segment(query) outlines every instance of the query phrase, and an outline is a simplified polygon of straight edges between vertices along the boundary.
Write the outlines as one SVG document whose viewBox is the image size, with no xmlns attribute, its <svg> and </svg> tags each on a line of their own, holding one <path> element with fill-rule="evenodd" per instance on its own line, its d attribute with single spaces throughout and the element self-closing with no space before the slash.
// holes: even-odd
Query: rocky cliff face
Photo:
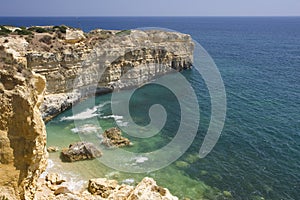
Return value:
<svg viewBox="0 0 300 200">
<path fill-rule="evenodd" d="M 0 108 L 0 190 L 0 197 L 4 196 L 10 199 L 32 199 L 34 195 L 36 187 L 36 182 L 40 175 L 44 170 L 46 166 L 46 152 L 45 148 L 46 140 L 46 133 L 39 109 L 43 99 L 43 95 L 45 87 L 45 79 L 39 75 L 34 74 L 29 71 L 23 71 L 23 73 L 19 73 L 10 67 L 8 70 L 0 67 L 0 97 L 1 101 Z"/>
<path fill-rule="evenodd" d="M 194 45 L 189 35 L 172 32 L 158 31 L 149 30 L 149 31 L 134 30 L 120 31 L 110 31 L 96 30 L 86 34 L 79 30 L 75 30 L 67 29 L 66 34 L 58 38 L 57 34 L 47 35 L 53 39 L 46 40 L 47 42 L 39 46 L 47 44 L 44 48 L 36 50 L 35 44 L 44 40 L 46 36 L 36 34 L 33 39 L 29 42 L 29 49 L 33 50 L 26 53 L 27 67 L 40 74 L 46 77 L 47 85 L 45 100 L 42 109 L 44 120 L 61 112 L 84 97 L 95 93 L 108 92 L 113 90 L 139 86 L 163 74 L 170 72 L 171 69 L 179 71 L 183 69 L 190 68 L 193 61 L 193 51 Z"/>
</svg>

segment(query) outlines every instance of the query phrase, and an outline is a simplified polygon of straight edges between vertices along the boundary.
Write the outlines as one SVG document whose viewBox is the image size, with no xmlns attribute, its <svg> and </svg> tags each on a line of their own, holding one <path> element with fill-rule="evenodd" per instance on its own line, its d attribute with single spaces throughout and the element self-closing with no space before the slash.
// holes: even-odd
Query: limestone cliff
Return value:
<svg viewBox="0 0 300 200">
<path fill-rule="evenodd" d="M 44 119 L 50 118 L 61 112 L 84 97 L 99 92 L 108 92 L 114 89 L 119 89 L 142 85 L 160 75 L 167 73 L 172 69 L 179 71 L 183 69 L 191 67 L 193 60 L 193 53 L 194 45 L 190 36 L 186 34 L 172 32 L 149 30 L 145 31 L 139 30 L 113 31 L 100 30 L 95 30 L 88 33 L 84 33 L 80 30 L 64 27 L 42 27 L 37 28 L 33 27 L 31 35 L 20 37 L 16 35 L 10 35 L 4 38 L 0 38 L 0 42 L 4 44 L 0 50 L 0 54 L 11 53 L 11 57 L 6 56 L 5 62 L 17 62 L 18 65 L 26 67 L 39 74 L 44 75 L 47 81 L 45 101 L 42 107 L 42 111 Z"/>
<path fill-rule="evenodd" d="M 34 195 L 36 187 L 36 182 L 40 175 L 44 170 L 46 166 L 46 152 L 45 148 L 46 140 L 46 133 L 39 109 L 43 99 L 43 95 L 45 87 L 45 82 L 44 78 L 29 71 L 24 71 L 21 73 L 15 71 L 11 65 L 8 69 L 0 68 L 0 97 L 1 101 L 0 108 L 0 191 L 0 197 L 4 196 L 10 199 L 32 199 Z"/>
</svg>

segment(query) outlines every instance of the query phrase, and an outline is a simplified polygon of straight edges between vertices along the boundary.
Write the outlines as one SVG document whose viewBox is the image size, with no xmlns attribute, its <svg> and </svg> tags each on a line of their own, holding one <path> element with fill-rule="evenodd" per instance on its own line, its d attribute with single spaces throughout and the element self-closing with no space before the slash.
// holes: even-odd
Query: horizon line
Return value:
<svg viewBox="0 0 300 200">
<path fill-rule="evenodd" d="M 175 16 L 170 15 L 170 16 L 154 16 L 149 15 L 141 16 L 138 15 L 134 16 L 129 15 L 127 16 L 126 15 L 122 16 L 109 15 L 97 16 L 92 15 L 88 16 L 89 15 L 79 16 L 81 15 L 75 16 L 71 15 L 61 16 L 55 15 L 57 16 L 52 15 L 44 16 L 37 15 L 29 16 L 17 16 L 19 15 L 13 16 L 0 16 L 1 17 L 300 17 L 300 15 L 199 15 Z"/>
</svg>

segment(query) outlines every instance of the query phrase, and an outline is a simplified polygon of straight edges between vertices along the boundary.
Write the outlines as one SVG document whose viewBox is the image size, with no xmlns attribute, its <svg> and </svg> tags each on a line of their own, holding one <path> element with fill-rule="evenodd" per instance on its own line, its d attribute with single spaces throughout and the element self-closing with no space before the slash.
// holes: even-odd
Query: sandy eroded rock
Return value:
<svg viewBox="0 0 300 200">
<path fill-rule="evenodd" d="M 131 145 L 130 140 L 122 136 L 121 130 L 117 128 L 111 128 L 106 130 L 105 130 L 103 134 L 102 135 L 103 139 L 102 144 L 103 144 L 109 147 L 122 147 Z"/>
<path fill-rule="evenodd" d="M 102 152 L 92 143 L 84 142 L 76 142 L 78 143 L 71 144 L 68 149 L 63 149 L 61 153 L 61 157 L 62 161 L 69 162 L 71 162 L 83 160 L 88 160 L 100 157 L 102 156 Z"/>
</svg>

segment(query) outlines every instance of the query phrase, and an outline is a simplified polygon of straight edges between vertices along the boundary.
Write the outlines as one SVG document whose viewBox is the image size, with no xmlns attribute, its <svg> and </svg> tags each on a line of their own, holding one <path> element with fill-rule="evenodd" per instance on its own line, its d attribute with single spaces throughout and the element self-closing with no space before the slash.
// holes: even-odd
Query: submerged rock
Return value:
<svg viewBox="0 0 300 200">
<path fill-rule="evenodd" d="M 131 143 L 128 138 L 123 137 L 121 131 L 117 128 L 111 128 L 107 130 L 103 133 L 103 139 L 102 144 L 103 144 L 109 147 L 119 147 L 130 146 L 131 144 Z"/>
<path fill-rule="evenodd" d="M 82 142 L 76 142 L 78 143 L 71 144 L 68 149 L 63 149 L 61 153 L 61 157 L 62 161 L 67 162 L 72 162 L 82 160 L 87 160 L 97 158 L 102 156 L 102 152 L 92 143 Z"/>
<path fill-rule="evenodd" d="M 189 163 L 188 163 L 184 161 L 176 161 L 175 164 L 178 168 L 180 168 L 184 169 L 189 167 Z"/>
</svg>

